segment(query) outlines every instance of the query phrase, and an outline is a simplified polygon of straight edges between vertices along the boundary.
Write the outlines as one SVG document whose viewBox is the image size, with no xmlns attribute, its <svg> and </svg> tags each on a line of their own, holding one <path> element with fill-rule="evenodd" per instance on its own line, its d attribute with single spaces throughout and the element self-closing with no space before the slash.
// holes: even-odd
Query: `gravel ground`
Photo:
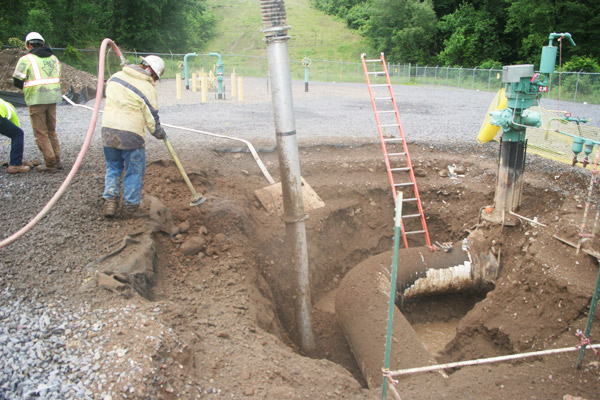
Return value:
<svg viewBox="0 0 600 400">
<path fill-rule="evenodd" d="M 107 331 L 118 329 L 124 330 L 126 326 L 144 330 L 147 334 L 144 345 L 159 347 L 165 332 L 170 332 L 145 315 L 153 315 L 160 311 L 158 307 L 148 312 L 139 312 L 134 305 L 116 309 L 91 309 L 87 303 L 75 310 L 66 308 L 61 300 L 49 303 L 37 299 L 35 293 L 26 298 L 6 290 L 1 293 L 3 299 L 0 308 L 0 399 L 93 399 L 95 392 L 100 394 L 99 399 L 109 400 L 113 397 L 104 391 L 111 392 L 117 384 L 124 382 L 133 383 L 131 379 L 141 372 L 144 367 L 139 361 L 125 355 L 134 347 L 125 337 L 119 345 L 109 342 Z M 133 385 L 125 384 L 121 390 L 125 395 L 136 392 Z"/>
<path fill-rule="evenodd" d="M 244 100 L 231 99 L 228 92 L 225 100 L 210 99 L 202 105 L 200 93 L 184 89 L 182 99 L 177 101 L 175 80 L 166 80 L 157 84 L 161 121 L 166 124 L 251 140 L 257 146 L 275 144 L 275 131 L 273 119 L 273 109 L 266 79 L 258 78 L 245 78 L 244 83 Z M 473 144 L 483 119 L 495 93 L 443 87 L 426 87 L 395 85 L 394 90 L 404 132 L 409 141 L 443 144 Z M 304 82 L 293 81 L 293 91 L 296 128 L 299 142 L 332 141 L 342 143 L 356 139 L 377 140 L 377 131 L 367 89 L 364 84 L 344 83 L 311 83 L 308 92 L 304 92 Z M 58 106 L 58 129 L 64 151 L 75 157 L 83 141 L 92 114 L 90 110 L 80 107 Z M 560 109 L 569 111 L 575 116 L 587 117 L 593 120 L 586 125 L 600 127 L 600 105 L 595 105 L 542 99 L 541 104 L 544 108 L 552 110 Z M 171 128 L 166 129 L 176 150 L 178 142 L 182 148 L 194 143 L 221 145 L 236 143 L 227 140 Z M 41 156 L 33 140 L 26 108 L 20 108 L 18 112 L 26 137 L 25 158 L 29 159 Z M 98 146 L 100 121 L 98 122 L 92 144 Z M 2 146 L 1 155 L 6 160 L 8 152 L 7 146 Z M 155 141 L 150 140 L 148 145 L 151 151 Z M 87 105 L 94 106 L 91 100 Z"/>
<path fill-rule="evenodd" d="M 123 399 L 130 393 L 150 366 L 149 361 L 123 357 L 126 346 L 104 342 L 102 331 L 126 325 L 135 330 L 142 326 L 148 337 L 139 346 L 159 346 L 165 331 L 154 319 L 158 309 L 91 309 L 87 304 L 74 309 L 58 297 L 56 301 L 41 300 L 34 289 L 16 292 L 4 283 L 0 299 L 0 398 L 13 399 L 45 398 L 51 399 L 91 398 L 91 384 L 97 394 L 119 385 Z M 218 102 L 214 98 L 203 104 L 198 104 L 201 94 L 186 90 L 181 101 L 176 100 L 175 81 L 169 80 L 158 83 L 158 91 L 162 123 L 247 139 L 259 148 L 275 146 L 275 135 L 271 100 L 265 79 L 249 79 L 244 80 L 244 102 L 229 98 Z M 452 146 L 472 146 L 494 93 L 434 87 L 396 86 L 394 90 L 405 133 L 410 141 Z M 296 127 L 300 144 L 327 141 L 345 144 L 355 139 L 377 141 L 375 122 L 365 84 L 338 84 L 311 83 L 309 92 L 304 92 L 304 82 L 293 82 Z M 58 128 L 65 164 L 70 167 L 74 162 L 84 140 L 92 113 L 83 107 L 58 106 Z M 193 157 L 201 148 L 228 146 L 241 147 L 239 143 L 167 127 L 172 146 L 185 157 Z M 0 179 L 4 201 L 18 200 L 39 203 L 40 210 L 48 193 L 32 198 L 20 199 L 20 193 L 29 193 L 27 176 L 14 177 L 2 172 Z M 600 106 L 543 100 L 541 105 L 548 109 L 567 109 L 577 116 L 587 116 L 597 127 L 600 120 Z M 84 161 L 79 175 L 92 171 L 95 180 L 103 171 L 98 122 L 88 155 Z M 23 108 L 17 111 L 26 134 L 25 159 L 41 158 L 32 136 L 27 110 Z M 148 161 L 159 158 L 168 158 L 161 143 L 150 137 L 148 144 Z M 24 216 L 4 220 L 1 225 L 3 231 L 10 233 L 21 227 Z M 9 148 L 8 141 L 4 140 L 0 149 L 1 160 L 8 160 Z M 45 224 L 69 223 L 53 215 Z M 85 183 L 101 188 L 101 182 L 92 182 L 79 178 L 75 183 Z M 17 244 L 9 251 L 33 251 Z M 60 251 L 61 238 L 49 241 Z M 52 271 L 52 265 L 39 265 L 40 270 Z M 95 245 L 82 241 L 82 247 L 88 250 Z M 99 398 L 105 400 L 113 399 L 110 394 L 102 394 Z M 98 370 L 111 371 L 111 375 L 97 374 Z M 57 258 L 59 254 L 48 254 L 48 260 Z M 65 255 L 64 263 L 68 265 L 69 256 Z M 1 271 L 6 267 L 0 259 Z"/>
</svg>

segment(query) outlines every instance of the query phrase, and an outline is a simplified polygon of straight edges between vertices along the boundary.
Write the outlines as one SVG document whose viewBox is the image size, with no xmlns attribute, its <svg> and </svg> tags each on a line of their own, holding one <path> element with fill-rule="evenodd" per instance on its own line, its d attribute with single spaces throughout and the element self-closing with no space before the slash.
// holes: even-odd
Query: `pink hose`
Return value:
<svg viewBox="0 0 600 400">
<path fill-rule="evenodd" d="M 105 55 L 107 46 L 109 43 L 120 59 L 122 64 L 125 64 L 125 59 L 117 45 L 110 38 L 105 38 L 102 42 L 99 54 L 99 67 L 97 89 L 94 106 L 94 111 L 92 117 L 84 143 L 72 168 L 65 180 L 55 194 L 41 211 L 26 225 L 14 234 L 0 242 L 0 248 L 12 243 L 27 232 L 43 218 L 56 203 L 66 190 L 77 172 L 89 147 L 94 132 L 101 103 L 104 83 L 104 73 Z"/>
</svg>

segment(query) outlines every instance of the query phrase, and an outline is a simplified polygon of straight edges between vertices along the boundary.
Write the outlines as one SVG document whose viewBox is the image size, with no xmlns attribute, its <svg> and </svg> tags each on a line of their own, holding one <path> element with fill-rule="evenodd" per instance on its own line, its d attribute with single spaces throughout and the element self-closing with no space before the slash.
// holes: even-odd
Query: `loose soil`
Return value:
<svg viewBox="0 0 600 400">
<path fill-rule="evenodd" d="M 173 162 L 165 160 L 149 164 L 144 189 L 171 209 L 174 224 L 190 225 L 188 231 L 174 235 L 156 234 L 158 253 L 155 284 L 146 299 L 130 288 L 101 288 L 88 284 L 87 263 L 111 251 L 123 236 L 143 230 L 146 218 L 103 220 L 99 201 L 91 201 L 101 186 L 101 175 L 95 174 L 88 187 L 64 198 L 64 224 L 55 224 L 55 234 L 48 237 L 32 236 L 21 239 L 39 247 L 19 256 L 4 248 L 2 286 L 27 292 L 34 288 L 44 296 L 65 296 L 71 304 L 86 302 L 99 309 L 134 303 L 141 310 L 160 310 L 156 317 L 171 334 L 158 348 L 131 344 L 139 328 L 123 326 L 116 337 L 133 348 L 131 357 L 149 358 L 147 382 L 140 382 L 134 398 L 201 398 L 211 395 L 257 398 L 376 398 L 378 391 L 367 390 L 337 322 L 329 299 L 346 272 L 362 260 L 391 248 L 393 231 L 392 200 L 378 146 L 369 144 L 346 147 L 310 146 L 301 148 L 303 175 L 323 200 L 326 207 L 312 211 L 306 223 L 313 298 L 313 320 L 317 351 L 309 356 L 300 355 L 289 300 L 293 275 L 285 257 L 283 222 L 263 209 L 252 193 L 267 184 L 249 154 L 215 150 L 200 159 L 183 156 L 197 190 L 206 194 L 208 200 L 200 207 L 189 207 L 190 194 Z M 495 289 L 485 295 L 451 295 L 421 301 L 407 306 L 406 315 L 414 324 L 462 317 L 455 337 L 438 356 L 440 363 L 576 345 L 575 329 L 584 329 L 597 269 L 597 260 L 554 239 L 553 234 L 576 242 L 588 176 L 580 171 L 534 159 L 528 169 L 520 213 L 548 225 L 544 227 L 527 223 L 511 228 L 492 225 L 479 220 L 479 208 L 492 203 L 496 168 L 494 152 L 475 150 L 448 152 L 415 144 L 411 147 L 414 164 L 426 172 L 418 179 L 433 240 L 441 242 L 459 241 L 469 230 L 480 229 L 501 259 L 502 270 Z M 574 369 L 575 352 L 532 359 L 448 371 L 449 377 L 440 386 L 426 374 L 400 380 L 398 390 L 404 399 L 464 398 L 467 390 L 470 398 L 561 398 L 567 394 L 596 399 L 600 375 L 598 360 L 589 352 L 581 370 Z M 190 236 L 205 236 L 204 250 L 188 257 L 181 252 L 182 242 Z M 465 168 L 465 178 L 451 179 L 444 172 L 452 163 Z M 267 165 L 277 165 L 276 152 L 260 154 Z M 74 267 L 60 268 L 59 253 Z"/>
<path fill-rule="evenodd" d="M 67 193 L 38 225 L 18 241 L 0 250 L 0 290 L 35 297 L 50 305 L 59 301 L 63 308 L 105 310 L 107 317 L 128 309 L 121 321 L 107 323 L 100 332 L 110 346 L 128 349 L 123 363 L 103 364 L 103 368 L 125 372 L 135 364 L 137 373 L 130 381 L 111 382 L 112 398 L 146 399 L 249 398 L 380 399 L 380 390 L 368 390 L 333 312 L 334 292 L 347 272 L 363 260 L 393 248 L 393 202 L 379 144 L 356 141 L 351 144 L 300 143 L 301 172 L 326 205 L 310 212 L 306 224 L 316 351 L 310 355 L 300 352 L 294 314 L 293 271 L 286 253 L 285 226 L 280 218 L 266 212 L 253 193 L 268 184 L 248 152 L 226 147 L 178 148 L 178 154 L 196 189 L 208 198 L 201 207 L 191 207 L 189 190 L 171 159 L 150 160 L 144 184 L 144 195 L 154 197 L 167 207 L 173 219 L 151 233 L 157 253 L 147 291 L 137 291 L 126 279 L 103 282 L 93 267 L 94 261 L 114 251 L 127 235 L 134 237 L 147 229 L 149 217 L 104 219 L 102 215 L 103 159 L 98 148 L 92 150 Z M 493 203 L 497 164 L 497 143 L 481 146 L 438 147 L 420 143 L 409 144 L 432 241 L 457 242 L 474 230 L 480 230 L 503 267 L 494 289 L 487 293 L 456 294 L 416 300 L 405 306 L 403 311 L 412 324 L 460 320 L 454 337 L 435 357 L 441 363 L 579 345 L 576 330 L 584 330 L 598 270 L 598 260 L 557 240 L 554 236 L 577 243 L 590 179 L 589 172 L 528 155 L 522 204 L 517 213 L 546 225 L 532 224 L 524 220 L 517 227 L 503 227 L 480 220 L 480 208 Z M 505 399 L 510 398 L 559 399 L 577 396 L 587 399 L 599 399 L 600 359 L 588 351 L 581 369 L 574 368 L 576 352 L 449 370 L 443 381 L 429 373 L 400 378 L 396 389 L 404 399 Z M 36 173 L 9 177 L 3 169 L 2 230 L 14 233 L 39 211 L 38 200 L 48 200 L 65 177 L 66 171 L 51 175 Z M 262 150 L 259 155 L 272 173 L 278 170 L 277 152 Z M 449 164 L 464 170 L 464 176 L 454 179 L 447 174 Z M 596 239 L 584 241 L 583 248 L 599 251 Z M 596 214 L 595 202 L 588 216 L 588 232 Z M 597 309 L 591 342 L 600 329 Z M 190 237 L 196 237 L 197 251 L 188 251 Z M 91 387 L 97 398 L 108 388 Z M 373 310 L 385 317 L 388 310 Z"/>
</svg>

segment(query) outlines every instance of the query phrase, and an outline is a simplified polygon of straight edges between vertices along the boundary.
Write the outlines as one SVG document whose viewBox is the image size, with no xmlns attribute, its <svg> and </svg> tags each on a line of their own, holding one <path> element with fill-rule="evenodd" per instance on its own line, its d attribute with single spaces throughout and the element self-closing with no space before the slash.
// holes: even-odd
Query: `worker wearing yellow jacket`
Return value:
<svg viewBox="0 0 600 400">
<path fill-rule="evenodd" d="M 145 133 L 146 129 L 159 140 L 166 139 L 166 134 L 159 121 L 155 83 L 164 71 L 164 61 L 158 56 L 151 55 L 142 58 L 140 65 L 131 65 L 123 67 L 122 71 L 116 73 L 108 80 L 106 88 L 106 102 L 102 119 L 102 137 L 106 166 L 104 198 L 104 216 L 110 218 L 116 216 L 121 192 L 120 187 L 121 173 L 125 171 L 123 178 L 123 213 L 126 217 L 136 215 L 141 201 L 141 193 L 146 166 L 145 153 Z"/>
<path fill-rule="evenodd" d="M 60 82 L 61 70 L 60 62 L 49 47 L 44 46 L 44 39 L 38 32 L 30 32 L 25 39 L 29 52 L 24 56 L 20 58 L 13 73 L 13 82 L 15 86 L 23 90 L 25 101 L 29 109 L 29 113 L 36 143 L 43 155 L 46 164 L 38 167 L 38 171 L 52 172 L 61 167 L 61 155 L 58 137 L 56 130 L 56 104 L 62 100 L 62 95 Z"/>
<path fill-rule="evenodd" d="M 29 166 L 23 165 L 23 158 L 24 136 L 23 130 L 20 127 L 19 119 L 14 106 L 10 103 L 0 99 L 0 134 L 9 137 L 11 140 L 10 158 L 8 170 L 9 173 L 22 173 L 27 172 L 30 170 Z"/>
</svg>

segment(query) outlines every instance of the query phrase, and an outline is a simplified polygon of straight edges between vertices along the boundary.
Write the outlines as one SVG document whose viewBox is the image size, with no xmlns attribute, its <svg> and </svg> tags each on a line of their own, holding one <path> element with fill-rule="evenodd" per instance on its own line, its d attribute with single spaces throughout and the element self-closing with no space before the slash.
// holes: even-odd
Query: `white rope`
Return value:
<svg viewBox="0 0 600 400">
<path fill-rule="evenodd" d="M 243 142 L 248 148 L 250 152 L 263 174 L 270 184 L 274 184 L 275 182 L 263 163 L 259 157 L 253 145 L 248 141 L 244 139 L 218 134 L 213 133 L 184 127 L 161 123 L 161 125 L 172 128 L 189 131 L 222 138 Z M 62 97 L 73 106 L 86 108 L 88 109 L 92 109 L 91 107 L 79 104 L 73 102 L 65 96 Z"/>
<path fill-rule="evenodd" d="M 484 364 L 492 363 L 510 360 L 554 354 L 580 350 L 580 346 L 576 346 L 574 347 L 562 348 L 528 353 L 524 353 L 473 360 L 450 363 L 414 368 L 393 371 L 389 371 L 389 375 L 394 376 L 405 375 L 423 372 L 427 372 L 451 368 Z M 600 348 L 600 344 L 596 344 L 592 345 L 587 345 L 586 348 L 598 349 Z"/>
</svg>

